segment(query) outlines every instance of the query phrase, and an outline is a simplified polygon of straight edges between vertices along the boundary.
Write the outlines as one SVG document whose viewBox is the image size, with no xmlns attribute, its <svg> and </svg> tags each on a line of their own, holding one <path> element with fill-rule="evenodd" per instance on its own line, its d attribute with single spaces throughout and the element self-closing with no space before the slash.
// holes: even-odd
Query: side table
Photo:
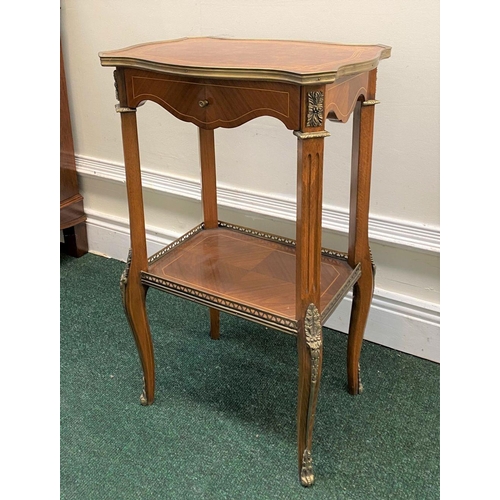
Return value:
<svg viewBox="0 0 500 500">
<path fill-rule="evenodd" d="M 297 424 L 298 442 L 298 468 L 301 485 L 308 486 L 314 483 L 312 460 L 312 433 L 322 365 L 322 326 L 349 290 L 353 288 L 353 302 L 348 336 L 347 359 L 348 388 L 352 395 L 361 392 L 359 358 L 374 286 L 374 267 L 369 246 L 368 227 L 374 112 L 377 67 L 380 60 L 390 57 L 391 48 L 383 45 L 347 45 L 313 42 L 208 38 L 186 38 L 143 44 L 98 54 L 102 65 L 115 67 L 116 109 L 121 118 L 130 224 L 131 246 L 128 261 L 120 282 L 125 311 L 136 342 L 144 374 L 144 387 L 140 399 L 142 404 L 151 404 L 154 398 L 155 376 L 153 349 L 145 303 L 147 287 L 153 287 L 207 306 L 210 312 L 210 336 L 219 339 L 219 311 L 224 311 L 296 336 L 299 366 Z M 221 127 L 232 128 L 264 115 L 278 118 L 297 138 L 297 200 L 296 241 L 218 220 L 214 129 Z M 146 100 L 154 101 L 179 119 L 195 124 L 199 130 L 203 218 L 199 225 L 151 257 L 147 253 L 136 115 L 137 108 Z M 325 119 L 346 122 L 353 114 L 353 130 L 348 253 L 321 248 L 321 230 L 324 139 L 330 135 L 325 129 Z"/>
</svg>

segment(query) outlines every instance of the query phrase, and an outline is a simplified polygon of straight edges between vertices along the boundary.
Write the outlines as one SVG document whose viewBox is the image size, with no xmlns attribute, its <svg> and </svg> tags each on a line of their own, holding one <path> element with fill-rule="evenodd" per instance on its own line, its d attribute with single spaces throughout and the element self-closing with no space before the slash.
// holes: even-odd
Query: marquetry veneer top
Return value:
<svg viewBox="0 0 500 500">
<path fill-rule="evenodd" d="M 315 42 L 275 40 L 251 40 L 199 37 L 146 43 L 116 50 L 99 53 L 102 65 L 139 68 L 165 73 L 208 78 L 229 78 L 280 81 L 299 84 L 330 83 L 342 76 L 368 71 L 377 67 L 379 60 L 390 57 L 391 47 L 383 45 L 350 45 Z"/>
</svg>

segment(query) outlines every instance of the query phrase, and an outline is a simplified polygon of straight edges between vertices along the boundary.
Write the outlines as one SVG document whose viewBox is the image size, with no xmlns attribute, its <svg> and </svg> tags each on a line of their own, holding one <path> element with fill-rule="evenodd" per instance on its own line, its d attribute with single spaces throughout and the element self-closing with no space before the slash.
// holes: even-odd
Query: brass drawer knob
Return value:
<svg viewBox="0 0 500 500">
<path fill-rule="evenodd" d="M 208 106 L 209 102 L 208 100 L 200 100 L 199 103 L 198 103 L 201 108 Z"/>
</svg>

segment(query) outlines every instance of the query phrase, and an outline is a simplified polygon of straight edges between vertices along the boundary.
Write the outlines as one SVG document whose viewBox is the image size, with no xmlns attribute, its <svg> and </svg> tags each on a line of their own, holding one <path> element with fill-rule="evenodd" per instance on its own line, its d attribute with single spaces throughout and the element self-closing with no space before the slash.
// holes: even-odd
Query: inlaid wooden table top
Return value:
<svg viewBox="0 0 500 500">
<path fill-rule="evenodd" d="M 391 47 L 384 45 L 351 45 L 316 42 L 273 40 L 250 40 L 204 37 L 200 37 L 144 43 L 118 50 L 99 52 L 102 66 L 114 66 L 131 67 L 181 75 L 212 78 L 230 78 L 279 81 L 299 84 L 330 83 L 342 76 L 368 71 L 377 67 L 379 60 L 390 57 Z"/>
</svg>

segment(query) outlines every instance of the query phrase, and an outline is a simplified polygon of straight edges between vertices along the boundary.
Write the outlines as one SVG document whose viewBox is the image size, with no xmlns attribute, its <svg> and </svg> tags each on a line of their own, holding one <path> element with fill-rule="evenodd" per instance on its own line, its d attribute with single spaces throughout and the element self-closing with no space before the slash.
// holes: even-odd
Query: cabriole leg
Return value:
<svg viewBox="0 0 500 500">
<path fill-rule="evenodd" d="M 141 272 L 148 269 L 144 214 L 136 115 L 136 110 L 124 107 L 118 107 L 121 117 L 123 146 L 126 175 L 126 182 L 129 211 L 131 246 L 127 266 L 121 280 L 121 291 L 126 314 L 136 343 L 143 371 L 144 381 L 143 391 L 140 397 L 140 403 L 146 406 L 154 402 L 155 372 L 153 346 L 147 314 L 145 301 L 147 288 L 141 282 Z"/>
<path fill-rule="evenodd" d="M 348 336 L 347 357 L 347 364 L 348 384 L 349 392 L 354 395 L 360 394 L 363 389 L 361 382 L 360 365 L 360 356 L 365 329 L 371 304 L 373 292 L 373 274 L 369 266 L 367 270 L 363 267 L 362 275 L 353 288 L 353 298 Z"/>
<path fill-rule="evenodd" d="M 132 250 L 130 250 L 127 265 L 120 279 L 120 286 L 122 298 L 126 316 L 133 334 L 143 371 L 143 388 L 140 398 L 141 405 L 148 405 L 152 404 L 154 400 L 155 378 L 155 372 L 153 346 L 146 309 L 145 298 L 146 300 L 147 287 L 141 284 L 140 279 L 140 273 L 131 272 Z"/>
<path fill-rule="evenodd" d="M 361 263 L 361 275 L 359 280 L 353 288 L 353 300 L 348 337 L 347 362 L 348 391 L 354 395 L 359 394 L 362 390 L 360 379 L 360 357 L 364 333 L 372 300 L 374 285 L 374 269 L 369 245 L 368 228 L 372 155 L 374 116 L 375 94 L 376 70 L 371 70 L 370 75 L 367 96 L 364 102 L 358 101 L 353 114 L 353 139 L 351 179 L 349 238 L 348 260 L 352 268 Z"/>
</svg>

